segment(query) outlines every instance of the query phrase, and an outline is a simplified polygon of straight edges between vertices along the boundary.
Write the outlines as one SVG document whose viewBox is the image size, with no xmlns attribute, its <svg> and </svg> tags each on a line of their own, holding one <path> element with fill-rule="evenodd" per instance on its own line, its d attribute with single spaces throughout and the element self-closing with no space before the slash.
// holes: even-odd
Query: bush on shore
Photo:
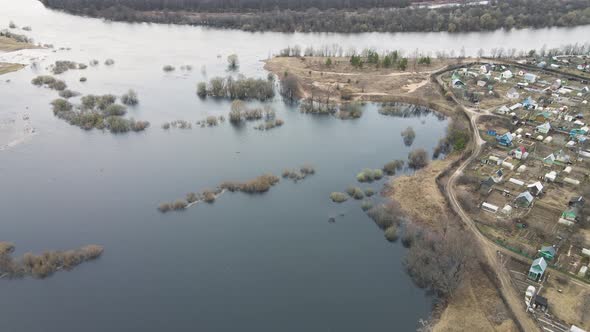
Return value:
<svg viewBox="0 0 590 332">
<path fill-rule="evenodd" d="M 419 169 L 424 167 L 428 165 L 429 161 L 428 156 L 426 150 L 419 148 L 421 149 L 416 149 L 410 152 L 408 156 L 408 166 L 411 168 L 415 169 Z"/>
<path fill-rule="evenodd" d="M 384 234 L 386 239 L 390 242 L 395 242 L 398 240 L 399 236 L 397 226 L 390 226 L 385 230 Z"/>
</svg>

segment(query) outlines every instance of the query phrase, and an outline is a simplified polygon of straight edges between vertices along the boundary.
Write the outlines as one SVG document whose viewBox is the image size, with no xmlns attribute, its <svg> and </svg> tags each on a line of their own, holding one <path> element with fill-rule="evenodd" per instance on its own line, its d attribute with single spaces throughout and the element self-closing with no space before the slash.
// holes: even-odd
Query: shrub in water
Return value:
<svg viewBox="0 0 590 332">
<path fill-rule="evenodd" d="M 333 192 L 330 194 L 330 198 L 333 202 L 340 203 L 341 203 L 347 200 L 348 198 L 348 197 L 345 193 L 339 192 Z"/>
<path fill-rule="evenodd" d="M 384 234 L 386 238 L 389 242 L 396 242 L 399 236 L 398 237 L 398 233 L 397 226 L 390 226 L 385 230 Z"/>
<path fill-rule="evenodd" d="M 403 168 L 404 162 L 405 161 L 399 160 L 395 160 L 389 162 L 384 165 L 383 170 L 387 175 L 395 175 L 397 171 Z"/>
<path fill-rule="evenodd" d="M 137 105 L 139 101 L 138 98 L 137 94 L 134 90 L 130 89 L 127 93 L 122 95 L 121 98 L 120 97 L 122 103 L 126 105 L 131 106 Z"/>
</svg>

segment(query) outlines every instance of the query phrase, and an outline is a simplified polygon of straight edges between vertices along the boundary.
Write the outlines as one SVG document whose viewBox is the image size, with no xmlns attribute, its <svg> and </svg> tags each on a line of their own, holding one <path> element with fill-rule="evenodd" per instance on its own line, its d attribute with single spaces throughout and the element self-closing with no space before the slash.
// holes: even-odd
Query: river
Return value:
<svg viewBox="0 0 590 332">
<path fill-rule="evenodd" d="M 331 203 L 327 196 L 355 183 L 355 174 L 365 167 L 378 168 L 392 159 L 405 159 L 412 148 L 421 147 L 431 151 L 445 131 L 447 121 L 432 114 L 407 118 L 386 117 L 377 113 L 374 105 L 368 105 L 361 119 L 349 120 L 304 115 L 278 98 L 270 102 L 286 125 L 267 132 L 254 131 L 252 123 L 238 130 L 227 123 L 214 128 L 198 128 L 193 123 L 209 115 L 228 115 L 229 102 L 198 99 L 195 93 L 196 82 L 226 73 L 226 55 L 236 52 L 240 60 L 240 72 L 249 76 L 267 76 L 260 61 L 289 45 L 318 46 L 336 43 L 346 47 L 433 51 L 465 48 L 467 54 L 474 54 L 481 47 L 552 47 L 590 35 L 590 27 L 461 34 L 432 33 L 386 34 L 308 34 L 254 33 L 168 25 L 113 23 L 50 11 L 34 0 L 0 0 L 0 26 L 7 27 L 10 20 L 33 29 L 29 34 L 38 42 L 55 45 L 54 49 L 29 50 L 0 54 L 0 60 L 39 64 L 1 77 L 0 86 L 0 116 L 9 118 L 28 113 L 37 134 L 22 143 L 0 152 L 0 182 L 1 240 L 15 242 L 18 255 L 50 249 L 66 250 L 95 242 L 106 247 L 102 258 L 43 280 L 0 280 L 2 331 L 355 331 L 414 330 L 419 319 L 428 317 L 433 299 L 415 286 L 403 270 L 403 246 L 386 242 L 382 233 L 360 209 L 360 202 Z M 131 87 L 139 93 L 140 105 L 129 112 L 133 117 L 153 123 L 146 132 L 117 135 L 95 130 L 86 132 L 52 116 L 49 103 L 57 93 L 29 84 L 34 76 L 47 73 L 46 67 L 58 59 L 85 62 L 97 58 L 101 65 L 83 70 L 71 70 L 59 76 L 74 90 L 87 94 L 124 93 Z M 225 180 L 245 180 L 269 171 L 278 175 L 282 170 L 307 163 L 314 165 L 318 173 L 297 184 L 284 180 L 264 195 L 224 194 L 214 205 L 201 204 L 184 212 L 161 214 L 155 209 L 159 203 L 181 197 L 188 192 L 211 188 Z M 178 119 L 193 121 L 192 130 L 162 130 L 161 123 Z M 411 125 L 418 133 L 412 147 L 405 147 L 399 132 Z M 178 67 L 173 73 L 163 73 L 162 66 L 169 64 Z M 101 64 L 108 57 L 116 61 L 110 68 Z M 192 72 L 177 69 L 186 63 L 194 66 Z M 363 186 L 379 189 L 383 182 Z M 82 75 L 89 79 L 85 84 L 78 81 Z"/>
</svg>

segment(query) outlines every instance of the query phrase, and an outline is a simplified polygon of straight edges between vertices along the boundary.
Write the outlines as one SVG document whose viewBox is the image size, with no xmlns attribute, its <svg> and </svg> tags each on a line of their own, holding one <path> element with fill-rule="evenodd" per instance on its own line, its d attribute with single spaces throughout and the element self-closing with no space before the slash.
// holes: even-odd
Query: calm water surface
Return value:
<svg viewBox="0 0 590 332">
<path fill-rule="evenodd" d="M 27 50 L 0 55 L 0 61 L 39 62 L 39 66 L 4 75 L 0 84 L 0 115 L 6 117 L 28 113 L 38 134 L 28 141 L 0 154 L 0 238 L 17 244 L 17 255 L 49 249 L 69 249 L 92 243 L 104 245 L 105 253 L 99 260 L 43 280 L 0 281 L 2 331 L 364 331 L 415 330 L 417 320 L 428 316 L 432 299 L 415 287 L 402 269 L 403 247 L 386 242 L 381 231 L 363 214 L 357 201 L 338 205 L 329 202 L 329 192 L 344 190 L 363 167 L 378 168 L 391 159 L 405 159 L 411 148 L 423 147 L 430 151 L 444 134 L 447 123 L 431 114 L 412 118 L 387 117 L 377 114 L 375 105 L 368 105 L 362 119 L 347 121 L 304 115 L 277 99 L 271 102 L 286 125 L 268 132 L 253 131 L 253 123 L 237 129 L 226 123 L 214 128 L 163 131 L 159 125 L 178 118 L 195 122 L 209 115 L 228 115 L 229 102 L 197 99 L 195 83 L 225 73 L 225 56 L 235 52 L 240 56 L 240 73 L 251 76 L 267 76 L 260 61 L 288 45 L 323 45 L 337 43 L 347 46 L 413 50 L 464 49 L 473 54 L 481 47 L 519 47 L 526 40 L 530 47 L 557 46 L 571 38 L 589 36 L 589 27 L 466 34 L 304 34 L 252 33 L 163 25 L 111 23 L 49 11 L 33 0 L 0 0 L 0 26 L 7 26 L 9 20 L 34 28 L 30 35 L 38 42 L 54 44 L 57 50 Z M 121 94 L 131 87 L 139 93 L 140 105 L 128 114 L 153 124 L 146 132 L 122 135 L 80 130 L 54 117 L 48 103 L 58 95 L 52 91 L 32 86 L 29 81 L 56 60 L 103 61 L 111 57 L 116 63 L 111 68 L 103 65 L 60 75 L 74 91 L 97 94 L 108 93 Z M 197 206 L 182 213 L 158 214 L 157 203 L 181 197 L 187 192 L 213 187 L 225 180 L 245 180 L 267 172 L 277 173 L 306 163 L 314 164 L 317 174 L 299 183 L 283 181 L 266 195 L 225 194 L 214 204 Z M 412 125 L 418 134 L 412 147 L 404 146 L 399 132 Z M 192 72 L 163 73 L 162 65 L 193 65 Z M 77 81 L 82 75 L 89 79 L 85 84 Z M 336 216 L 336 223 L 327 223 L 330 216 Z M 382 183 L 369 185 L 378 191 Z"/>
</svg>

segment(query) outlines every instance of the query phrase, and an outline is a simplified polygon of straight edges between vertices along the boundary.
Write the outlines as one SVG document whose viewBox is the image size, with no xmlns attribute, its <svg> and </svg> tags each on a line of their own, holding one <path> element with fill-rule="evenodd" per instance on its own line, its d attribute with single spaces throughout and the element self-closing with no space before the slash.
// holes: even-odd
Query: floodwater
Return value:
<svg viewBox="0 0 590 332">
<path fill-rule="evenodd" d="M 227 54 L 236 53 L 240 59 L 240 72 L 248 76 L 267 76 L 261 62 L 287 45 L 318 46 L 336 43 L 346 47 L 435 51 L 465 48 L 468 55 L 482 47 L 526 47 L 557 46 L 571 38 L 588 36 L 590 27 L 465 34 L 301 34 L 255 33 L 167 25 L 112 23 L 50 11 L 34 0 L 0 0 L 0 26 L 6 27 L 10 19 L 20 26 L 31 25 L 34 41 L 55 45 L 55 49 L 25 50 L 0 55 L 0 60 L 39 64 L 1 77 L 0 88 L 0 116 L 8 118 L 28 114 L 37 135 L 0 153 L 0 240 L 15 242 L 18 255 L 50 249 L 70 249 L 93 243 L 106 247 L 102 258 L 43 280 L 0 280 L 2 331 L 352 331 L 414 330 L 419 319 L 428 317 L 433 299 L 413 285 L 401 266 L 405 251 L 400 244 L 391 244 L 360 209 L 360 202 L 332 203 L 328 197 L 331 191 L 343 191 L 355 182 L 355 174 L 363 168 L 378 168 L 392 159 L 405 159 L 412 148 L 432 149 L 444 134 L 447 121 L 432 114 L 403 118 L 378 115 L 375 105 L 367 105 L 362 119 L 346 120 L 300 114 L 294 106 L 285 105 L 278 97 L 270 103 L 285 122 L 283 127 L 264 132 L 253 130 L 254 123 L 236 129 L 226 122 L 215 128 L 200 128 L 193 123 L 211 115 L 228 115 L 229 101 L 200 100 L 195 93 L 196 82 L 225 73 Z M 47 73 L 46 67 L 56 60 L 88 61 L 98 59 L 101 65 L 83 70 L 71 70 L 59 76 L 73 89 L 84 94 L 125 93 L 130 87 L 138 92 L 141 104 L 128 112 L 137 119 L 150 121 L 153 126 L 144 132 L 115 135 L 97 130 L 83 131 L 54 117 L 48 103 L 57 96 L 56 92 L 29 84 L 34 76 Z M 279 175 L 283 169 L 297 167 L 307 163 L 314 165 L 318 173 L 297 184 L 284 180 L 264 195 L 224 194 L 214 205 L 200 204 L 181 213 L 160 214 L 156 208 L 160 202 L 174 200 L 189 192 L 213 187 L 225 180 L 246 180 L 267 172 Z M 192 121 L 193 130 L 162 130 L 161 123 L 179 119 Z M 411 125 L 418 134 L 411 148 L 404 146 L 400 132 Z M 162 66 L 169 64 L 178 67 L 174 73 L 163 73 Z M 379 190 L 383 182 L 360 186 Z M 110 68 L 102 64 L 108 57 L 116 61 Z M 193 71 L 179 71 L 180 65 L 192 65 Z M 89 79 L 85 84 L 78 81 L 82 75 Z"/>
</svg>

